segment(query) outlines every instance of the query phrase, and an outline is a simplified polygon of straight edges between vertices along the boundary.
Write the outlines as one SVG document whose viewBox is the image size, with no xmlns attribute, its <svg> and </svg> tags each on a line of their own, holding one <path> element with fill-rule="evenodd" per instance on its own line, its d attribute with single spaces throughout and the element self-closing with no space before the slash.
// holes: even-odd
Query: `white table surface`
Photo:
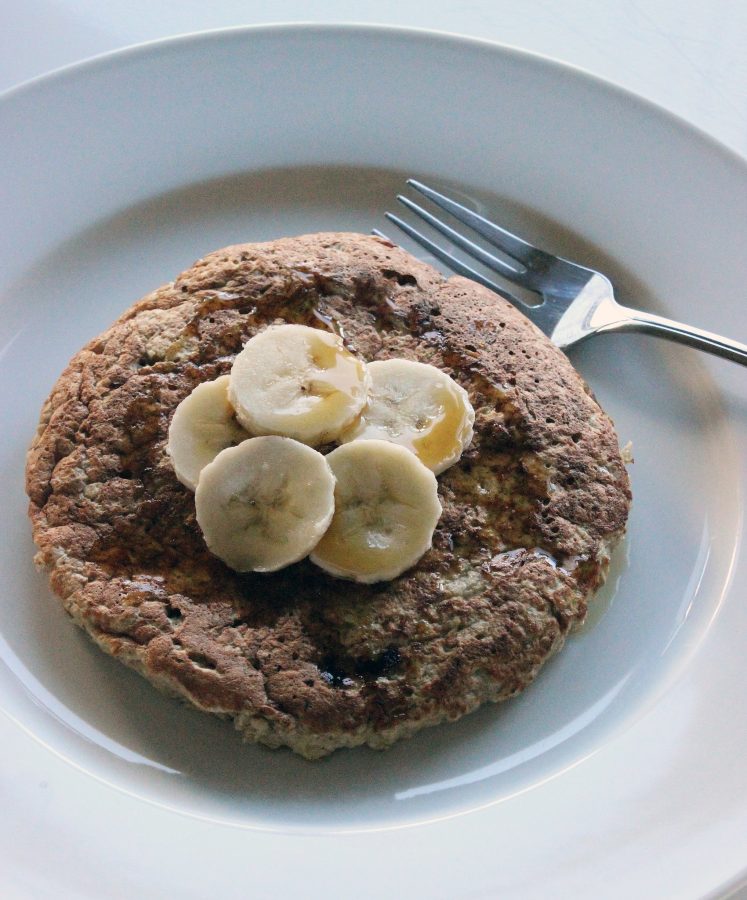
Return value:
<svg viewBox="0 0 747 900">
<path fill-rule="evenodd" d="M 419 27 L 460 33 L 513 45 L 567 62 L 616 83 L 672 111 L 747 158 L 747 5 L 737 0 L 712 0 L 707 4 L 686 4 L 679 0 L 476 0 L 459 3 L 454 0 L 358 0 L 276 1 L 273 5 L 243 0 L 10 0 L 4 4 L 0 37 L 0 91 L 75 61 L 125 46 L 177 34 L 227 26 L 279 22 L 357 22 Z M 97 788 L 84 773 L 74 773 L 75 795 L 70 795 L 71 776 L 67 765 L 19 730 L 3 728 L 6 749 L 18 761 L 14 772 L 0 772 L 0 801 L 5 809 L 19 809 L 16 802 L 23 798 L 25 805 L 17 814 L 0 816 L 0 840 L 22 855 L 32 851 L 37 824 L 54 809 L 56 817 L 85 815 L 87 793 Z M 137 816 L 137 805 L 131 799 L 112 792 L 112 819 Z M 33 897 L 33 886 L 17 885 L 17 897 Z M 42 859 L 37 846 L 28 871 Z M 59 846 L 53 852 L 77 853 L 76 848 Z M 732 895 L 747 899 L 747 890 Z M 66 797 L 58 796 L 64 781 Z M 35 794 L 37 800 L 29 806 L 28 797 Z"/>
</svg>

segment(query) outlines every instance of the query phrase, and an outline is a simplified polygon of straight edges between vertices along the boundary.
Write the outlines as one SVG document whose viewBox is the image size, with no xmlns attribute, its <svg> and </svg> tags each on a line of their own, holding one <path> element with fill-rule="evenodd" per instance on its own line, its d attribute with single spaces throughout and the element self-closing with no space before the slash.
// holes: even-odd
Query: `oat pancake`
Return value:
<svg viewBox="0 0 747 900">
<path fill-rule="evenodd" d="M 230 717 L 245 737 L 274 747 L 285 745 L 310 758 L 362 743 L 381 748 L 428 725 L 458 718 L 488 700 L 501 700 L 522 691 L 586 611 L 588 599 L 605 577 L 611 547 L 623 534 L 630 502 L 628 479 L 612 424 L 563 353 L 506 301 L 466 279 L 448 278 L 379 237 L 332 233 L 230 247 L 207 256 L 170 283 L 141 300 L 75 356 L 52 390 L 28 456 L 27 487 L 39 561 L 69 614 L 105 650 L 137 670 L 158 687 L 212 713 Z M 305 560 L 275 574 L 237 574 L 209 554 L 195 520 L 194 495 L 177 481 L 165 449 L 169 423 L 176 406 L 196 385 L 226 373 L 245 342 L 267 324 L 282 321 L 336 329 L 364 360 L 403 357 L 437 365 L 467 389 L 476 413 L 474 440 L 459 462 L 438 477 L 443 512 L 431 548 L 415 567 L 393 581 L 368 586 L 334 579 Z"/>
</svg>

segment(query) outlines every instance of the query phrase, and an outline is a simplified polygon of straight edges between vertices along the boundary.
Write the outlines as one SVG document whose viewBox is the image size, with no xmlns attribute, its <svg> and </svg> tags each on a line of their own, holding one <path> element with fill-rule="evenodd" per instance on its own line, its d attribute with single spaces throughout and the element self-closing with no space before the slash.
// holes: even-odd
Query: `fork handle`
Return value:
<svg viewBox="0 0 747 900">
<path fill-rule="evenodd" d="M 653 314 L 625 307 L 619 307 L 625 317 L 599 330 L 606 331 L 632 331 L 652 334 L 676 342 L 681 343 L 742 364 L 747 366 L 747 345 L 713 333 L 677 322 L 673 320 Z"/>
</svg>

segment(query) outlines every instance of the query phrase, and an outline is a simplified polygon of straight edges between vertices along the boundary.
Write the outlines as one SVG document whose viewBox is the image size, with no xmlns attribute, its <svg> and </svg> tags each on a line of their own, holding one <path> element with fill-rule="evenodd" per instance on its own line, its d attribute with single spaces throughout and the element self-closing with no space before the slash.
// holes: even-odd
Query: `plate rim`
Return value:
<svg viewBox="0 0 747 900">
<path fill-rule="evenodd" d="M 184 32 L 126 45 L 59 66 L 20 82 L 0 91 L 0 112 L 6 103 L 43 89 L 54 82 L 106 67 L 121 60 L 133 59 L 169 48 L 201 41 L 258 34 L 305 33 L 336 33 L 344 35 L 386 34 L 427 42 L 439 42 L 501 53 L 570 75 L 616 95 L 688 132 L 717 152 L 729 163 L 737 165 L 747 178 L 747 157 L 679 114 L 613 80 L 597 74 L 587 68 L 551 55 L 523 48 L 517 45 L 452 31 L 420 27 L 358 22 L 353 20 L 320 23 L 304 21 L 281 21 L 270 23 L 236 25 Z"/>
</svg>

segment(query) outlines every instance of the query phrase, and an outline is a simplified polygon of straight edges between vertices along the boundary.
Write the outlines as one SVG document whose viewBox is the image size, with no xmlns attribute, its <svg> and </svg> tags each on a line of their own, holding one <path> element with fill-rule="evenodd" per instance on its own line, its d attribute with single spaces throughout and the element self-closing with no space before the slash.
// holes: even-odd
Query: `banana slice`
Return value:
<svg viewBox="0 0 747 900">
<path fill-rule="evenodd" d="M 307 446 L 289 438 L 274 436 L 249 438 L 237 446 L 223 450 L 201 473 L 195 494 L 196 516 L 210 550 L 236 571 L 272 572 L 303 558 L 312 550 L 326 530 L 334 513 L 334 477 L 323 455 Z"/>
<path fill-rule="evenodd" d="M 177 407 L 171 421 L 168 434 L 167 451 L 171 458 L 175 473 L 180 482 L 194 491 L 197 485 L 201 470 L 216 457 L 219 452 L 244 440 L 249 436 L 234 419 L 234 411 L 228 400 L 229 375 L 225 375 L 215 380 L 198 385 Z"/>
<path fill-rule="evenodd" d="M 437 475 L 456 462 L 472 439 L 475 414 L 466 391 L 444 372 L 430 365 L 399 358 L 370 363 L 367 367 L 371 380 L 368 403 L 360 419 L 344 432 L 341 439 L 344 443 L 356 440 L 379 439 L 399 444 L 411 450 L 430 469 Z"/>
<path fill-rule="evenodd" d="M 236 358 L 231 373 L 229 396 L 241 424 L 253 433 L 285 435 L 311 445 L 317 445 L 337 438 L 345 427 L 355 420 L 365 403 L 369 381 L 364 362 L 345 349 L 340 338 L 331 333 L 302 325 L 281 325 L 270 327 L 250 340 Z"/>
<path fill-rule="evenodd" d="M 410 451 L 393 443 L 379 440 L 364 440 L 343 445 L 327 455 L 326 459 L 336 479 L 335 496 L 335 514 L 329 527 L 311 555 L 310 560 L 334 576 L 366 583 L 392 579 L 413 565 L 430 548 L 434 529 L 443 510 L 438 499 L 436 477 Z"/>
</svg>

